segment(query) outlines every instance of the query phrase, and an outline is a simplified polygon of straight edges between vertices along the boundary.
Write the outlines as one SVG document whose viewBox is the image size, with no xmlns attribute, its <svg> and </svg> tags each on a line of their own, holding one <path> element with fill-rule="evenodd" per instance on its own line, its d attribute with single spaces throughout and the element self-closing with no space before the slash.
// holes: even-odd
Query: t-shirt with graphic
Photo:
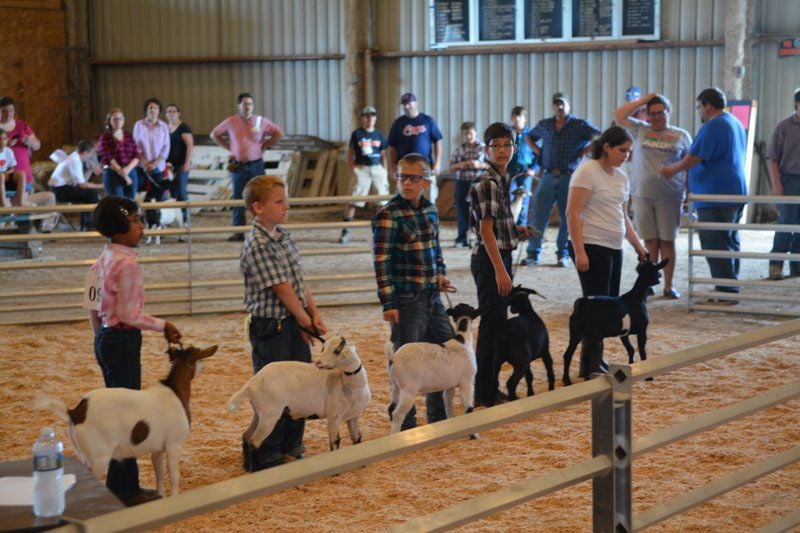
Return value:
<svg viewBox="0 0 800 533">
<path fill-rule="evenodd" d="M 386 140 L 382 133 L 378 130 L 368 131 L 363 128 L 359 128 L 352 132 L 349 144 L 349 147 L 354 150 L 355 156 L 355 164 L 363 166 L 373 166 L 381 164 L 381 152 L 388 147 Z"/>
<path fill-rule="evenodd" d="M 631 196 L 654 200 L 681 200 L 685 191 L 686 179 L 686 172 L 675 173 L 670 179 L 665 179 L 659 176 L 659 170 L 662 166 L 672 164 L 680 160 L 689 152 L 692 142 L 691 135 L 683 129 L 671 126 L 659 131 L 654 130 L 649 123 L 629 117 L 631 125 L 626 128 L 634 138 L 633 151 L 637 154 L 630 164 Z"/>
<path fill-rule="evenodd" d="M 8 147 L 3 147 L 5 148 L 0 149 L 0 172 L 5 173 L 11 169 L 17 166 L 16 158 L 12 149 Z"/>
<path fill-rule="evenodd" d="M 430 163 L 434 164 L 432 145 L 443 137 L 436 123 L 433 118 L 423 113 L 419 113 L 416 117 L 412 118 L 402 115 L 395 120 L 390 129 L 388 144 L 397 150 L 398 160 L 408 154 L 415 153 L 428 157 Z"/>
</svg>

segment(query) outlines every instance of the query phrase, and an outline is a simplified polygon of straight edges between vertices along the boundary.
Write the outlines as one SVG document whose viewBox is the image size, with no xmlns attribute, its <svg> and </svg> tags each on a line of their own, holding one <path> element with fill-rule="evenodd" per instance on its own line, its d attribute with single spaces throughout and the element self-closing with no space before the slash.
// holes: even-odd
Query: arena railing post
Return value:
<svg viewBox="0 0 800 533">
<path fill-rule="evenodd" d="M 593 479 L 593 532 L 604 532 L 625 533 L 631 531 L 632 513 L 631 498 L 632 416 L 631 412 L 632 394 L 632 375 L 630 366 L 611 364 L 606 378 L 612 386 L 610 391 L 592 400 L 592 456 L 605 455 L 610 457 L 613 465 L 611 471 Z"/>
</svg>

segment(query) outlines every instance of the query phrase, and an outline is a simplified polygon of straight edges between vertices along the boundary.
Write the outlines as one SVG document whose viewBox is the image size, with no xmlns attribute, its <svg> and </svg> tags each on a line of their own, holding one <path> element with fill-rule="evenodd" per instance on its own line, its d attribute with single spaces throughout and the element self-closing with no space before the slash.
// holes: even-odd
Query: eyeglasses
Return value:
<svg viewBox="0 0 800 533">
<path fill-rule="evenodd" d="M 700 110 L 704 108 L 704 104 L 698 104 L 695 106 L 697 110 Z"/>
<path fill-rule="evenodd" d="M 489 144 L 488 147 L 495 150 L 509 150 L 513 149 L 514 145 L 513 143 L 506 143 L 502 144 Z"/>
<path fill-rule="evenodd" d="M 402 182 L 409 181 L 413 183 L 417 183 L 426 178 L 424 176 L 409 174 L 403 174 L 397 173 L 395 177 L 397 181 Z"/>
</svg>

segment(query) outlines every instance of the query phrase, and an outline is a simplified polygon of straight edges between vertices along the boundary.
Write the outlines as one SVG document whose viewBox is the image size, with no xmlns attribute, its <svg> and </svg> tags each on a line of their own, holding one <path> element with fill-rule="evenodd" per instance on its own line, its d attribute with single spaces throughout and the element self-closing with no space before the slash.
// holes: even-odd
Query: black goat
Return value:
<svg viewBox="0 0 800 533">
<path fill-rule="evenodd" d="M 668 258 L 657 264 L 647 261 L 637 264 L 638 276 L 632 289 L 619 297 L 601 296 L 586 297 L 577 299 L 569 323 L 570 338 L 568 347 L 564 354 L 564 364 L 563 381 L 564 385 L 570 385 L 569 368 L 573 355 L 578 343 L 583 342 L 584 346 L 580 367 L 580 377 L 587 379 L 600 369 L 602 339 L 619 336 L 629 356 L 629 364 L 633 363 L 634 349 L 629 340 L 631 334 L 637 334 L 637 343 L 641 360 L 646 360 L 647 327 L 649 322 L 646 304 L 648 288 L 658 284 L 661 276 L 660 272 L 667 263 Z M 630 325 L 625 325 L 625 317 L 629 317 Z"/>
<path fill-rule="evenodd" d="M 498 373 L 503 363 L 507 362 L 513 366 L 514 370 L 506 384 L 509 400 L 517 400 L 516 387 L 524 374 L 526 380 L 528 397 L 534 394 L 532 383 L 533 377 L 530 365 L 533 360 L 541 358 L 545 366 L 548 377 L 548 390 L 553 390 L 555 386 L 555 377 L 553 369 L 553 363 L 549 347 L 549 335 L 546 325 L 535 312 L 529 300 L 529 295 L 541 295 L 532 289 L 517 286 L 512 289 L 509 298 L 509 306 L 512 312 L 519 315 L 507 320 L 502 334 L 500 338 L 497 352 L 498 358 L 495 369 Z"/>
</svg>

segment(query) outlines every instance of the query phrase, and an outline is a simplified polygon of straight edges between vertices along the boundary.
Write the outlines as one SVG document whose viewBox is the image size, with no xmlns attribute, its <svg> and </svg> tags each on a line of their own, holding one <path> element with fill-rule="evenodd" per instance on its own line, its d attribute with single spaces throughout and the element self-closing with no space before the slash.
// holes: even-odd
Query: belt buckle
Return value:
<svg viewBox="0 0 800 533">
<path fill-rule="evenodd" d="M 553 175 L 556 176 L 561 176 L 562 174 L 562 169 L 553 169 L 549 172 Z"/>
</svg>

